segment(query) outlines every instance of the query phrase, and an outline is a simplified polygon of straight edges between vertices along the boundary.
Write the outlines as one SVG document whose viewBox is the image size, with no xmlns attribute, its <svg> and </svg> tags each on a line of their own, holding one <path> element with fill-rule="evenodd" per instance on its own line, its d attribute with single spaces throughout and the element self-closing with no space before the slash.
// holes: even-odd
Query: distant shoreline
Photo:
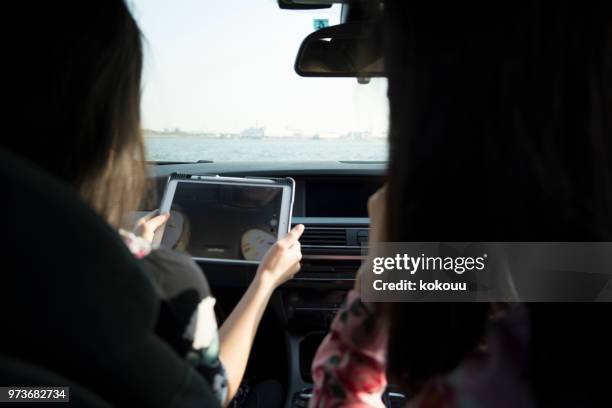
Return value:
<svg viewBox="0 0 612 408">
<path fill-rule="evenodd" d="M 195 162 L 199 160 L 222 161 L 276 161 L 280 160 L 299 161 L 386 161 L 389 140 L 381 138 L 356 139 L 344 138 L 326 138 L 316 139 L 289 135 L 285 137 L 251 137 L 239 136 L 228 138 L 210 137 L 206 135 L 192 134 L 178 136 L 166 133 L 160 136 L 145 137 L 145 142 L 148 159 L 154 161 L 168 161 Z"/>
<path fill-rule="evenodd" d="M 258 136 L 249 136 L 233 133 L 206 133 L 186 132 L 182 131 L 176 132 L 168 132 L 144 130 L 143 134 L 145 138 L 190 138 L 213 139 L 217 140 L 222 139 L 260 140 L 296 139 L 307 140 L 381 140 L 386 138 L 384 137 L 351 133 L 344 135 L 296 135 L 274 136 L 270 135 Z"/>
</svg>

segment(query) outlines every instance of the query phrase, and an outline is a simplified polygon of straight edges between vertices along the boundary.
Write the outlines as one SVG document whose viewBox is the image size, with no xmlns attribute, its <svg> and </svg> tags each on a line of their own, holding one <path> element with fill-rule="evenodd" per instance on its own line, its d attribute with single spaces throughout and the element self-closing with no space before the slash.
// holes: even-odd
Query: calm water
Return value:
<svg viewBox="0 0 612 408">
<path fill-rule="evenodd" d="M 338 139 L 274 138 L 252 139 L 218 139 L 194 136 L 168 136 L 156 137 L 145 137 L 148 161 L 183 161 L 190 162 L 200 160 L 225 161 L 320 161 L 335 160 L 358 161 L 385 161 L 387 157 L 387 139 L 366 139 L 360 140 Z"/>
</svg>

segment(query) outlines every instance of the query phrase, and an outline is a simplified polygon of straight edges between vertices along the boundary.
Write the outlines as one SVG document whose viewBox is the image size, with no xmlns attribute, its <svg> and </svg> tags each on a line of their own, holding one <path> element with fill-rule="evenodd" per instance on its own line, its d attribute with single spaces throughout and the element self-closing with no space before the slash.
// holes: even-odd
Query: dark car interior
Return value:
<svg viewBox="0 0 612 408">
<path fill-rule="evenodd" d="M 530 406 L 594 406 L 611 395 L 604 387 L 609 374 L 608 308 L 595 303 L 612 300 L 610 241 L 612 237 L 608 114 L 612 57 L 612 9 L 585 6 L 576 18 L 568 1 L 549 15 L 543 1 L 478 22 L 475 4 L 461 9 L 470 26 L 430 4 L 416 12 L 402 2 L 350 0 L 118 0 L 98 3 L 95 16 L 82 4 L 45 4 L 46 11 L 60 11 L 66 31 L 52 18 L 22 5 L 14 20 L 27 22 L 16 33 L 25 36 L 9 59 L 19 90 L 6 98 L 22 110 L 8 121 L 20 126 L 0 143 L 0 172 L 4 180 L 0 208 L 8 232 L 3 238 L 0 313 L 0 407 L 22 387 L 21 406 L 39 406 L 31 387 L 62 389 L 59 404 L 90 407 L 140 406 L 333 407 L 355 396 L 386 408 L 412 406 L 511 406 L 515 400 Z M 172 222 L 172 235 L 145 237 L 147 217 Z M 167 186 L 178 179 L 185 183 L 170 207 Z M 508 244 L 509 251 L 486 252 L 484 244 Z M 168 296 L 170 276 L 187 283 Z M 102 11 L 117 19 L 102 25 Z M 445 256 L 429 256 L 423 248 L 433 248 Z M 597 10 L 609 11 L 595 26 Z M 66 11 L 75 9 L 81 20 L 73 20 Z M 29 26 L 38 38 L 24 39 Z M 576 276 L 588 271 L 582 287 Z"/>
</svg>

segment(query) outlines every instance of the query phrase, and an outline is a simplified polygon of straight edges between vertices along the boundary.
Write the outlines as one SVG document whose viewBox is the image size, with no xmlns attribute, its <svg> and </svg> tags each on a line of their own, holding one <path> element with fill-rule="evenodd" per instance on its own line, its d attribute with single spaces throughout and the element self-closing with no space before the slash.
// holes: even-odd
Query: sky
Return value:
<svg viewBox="0 0 612 408">
<path fill-rule="evenodd" d="M 342 134 L 353 131 L 369 131 L 376 134 L 385 134 L 388 124 L 388 114 L 385 79 L 373 79 L 369 85 L 359 85 L 355 78 L 301 78 L 293 69 L 296 54 L 303 38 L 313 31 L 313 18 L 328 18 L 331 25 L 339 23 L 340 6 L 336 5 L 331 9 L 308 11 L 280 10 L 274 0 L 131 0 L 131 7 L 145 37 L 145 58 L 142 111 L 144 128 L 158 130 L 179 128 L 184 131 L 238 133 L 249 127 L 264 126 L 267 134 L 279 136 L 295 134 L 338 133 Z"/>
</svg>

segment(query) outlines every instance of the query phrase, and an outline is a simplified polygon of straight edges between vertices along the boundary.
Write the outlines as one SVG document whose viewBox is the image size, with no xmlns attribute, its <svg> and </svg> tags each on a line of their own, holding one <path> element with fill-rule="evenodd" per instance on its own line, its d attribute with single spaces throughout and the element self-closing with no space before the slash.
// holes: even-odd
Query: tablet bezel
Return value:
<svg viewBox="0 0 612 408">
<path fill-rule="evenodd" d="M 165 191 L 160 204 L 160 214 L 168 213 L 171 209 L 178 183 L 198 183 L 218 185 L 224 185 L 260 187 L 272 187 L 282 189 L 281 209 L 279 217 L 277 240 L 281 239 L 287 235 L 291 227 L 292 212 L 294 200 L 295 188 L 295 181 L 289 177 L 281 179 L 238 177 L 208 176 L 192 175 L 188 176 L 182 175 L 180 177 L 170 176 L 167 183 Z M 225 259 L 191 256 L 196 261 L 231 264 L 247 264 L 258 265 L 261 261 L 254 261 L 235 259 Z M 156 231 L 153 241 L 153 245 L 160 246 L 165 230 L 165 225 Z"/>
</svg>

